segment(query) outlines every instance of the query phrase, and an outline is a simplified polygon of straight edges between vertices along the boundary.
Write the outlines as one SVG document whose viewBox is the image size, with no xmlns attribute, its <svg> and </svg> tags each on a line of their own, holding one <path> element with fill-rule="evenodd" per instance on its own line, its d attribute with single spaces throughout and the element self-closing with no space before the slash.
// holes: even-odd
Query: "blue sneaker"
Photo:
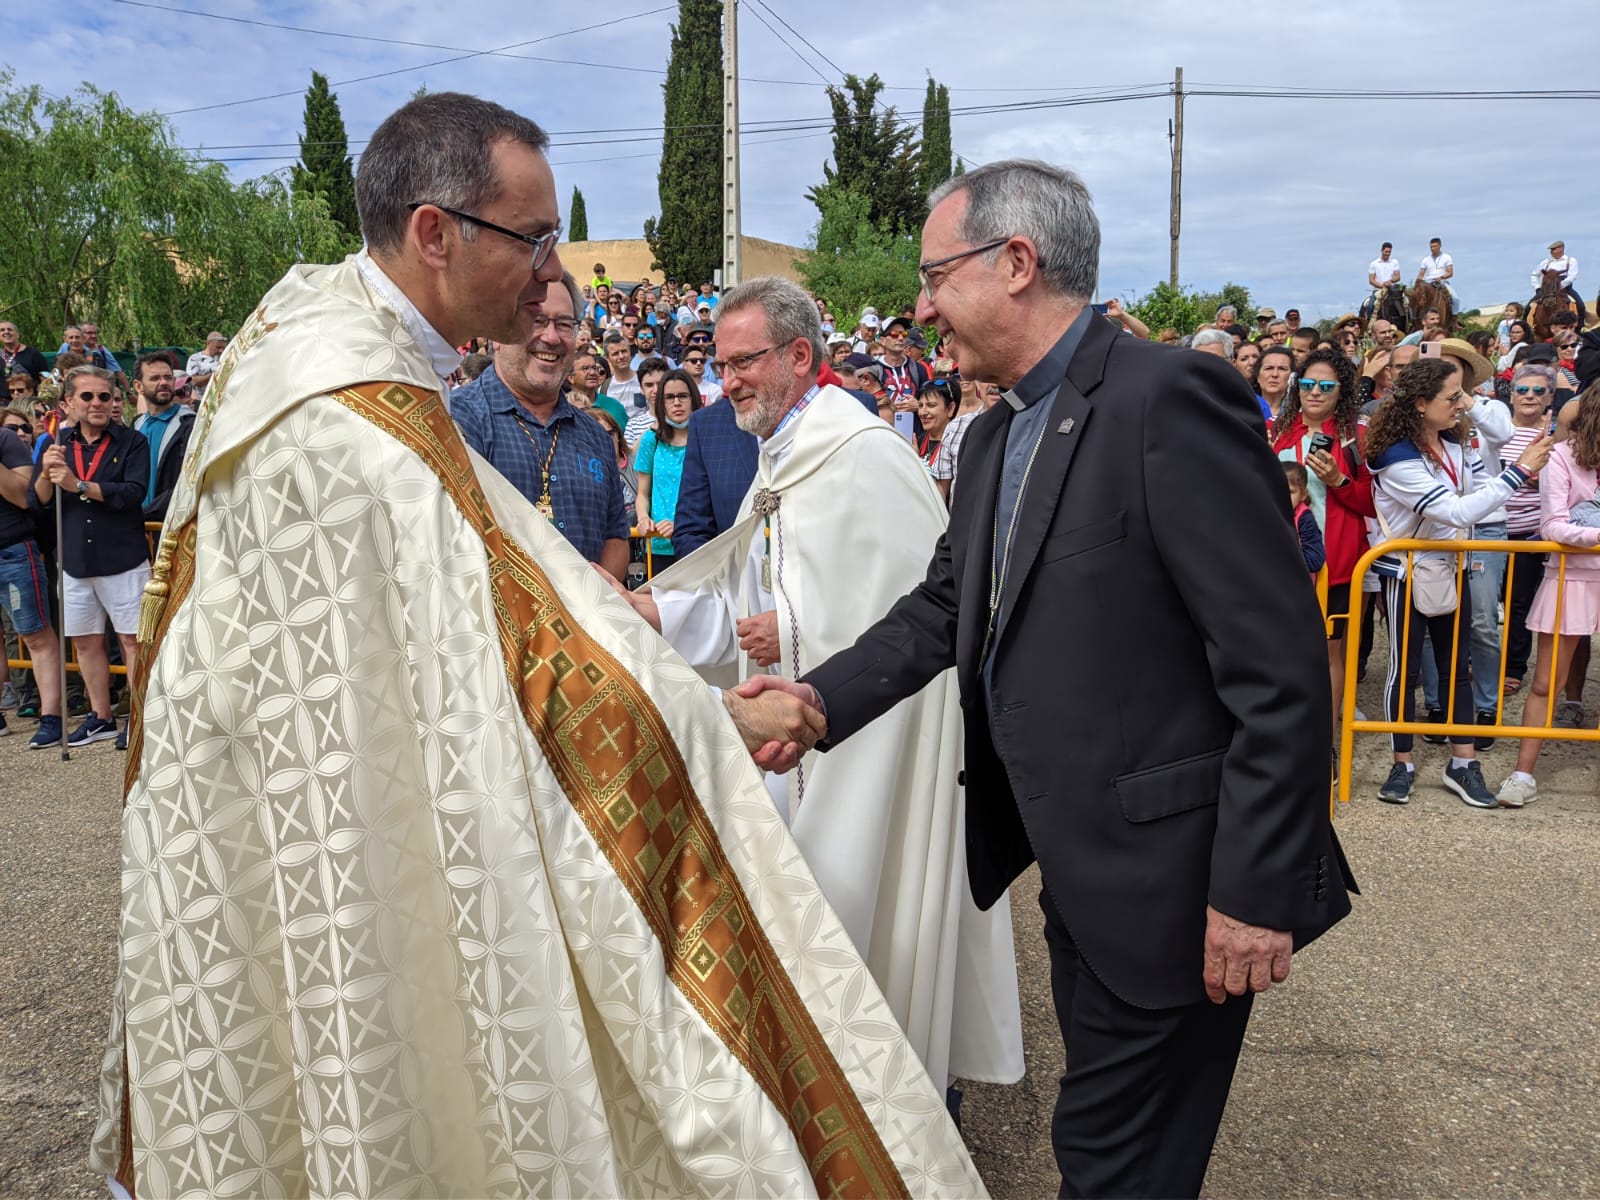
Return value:
<svg viewBox="0 0 1600 1200">
<path fill-rule="evenodd" d="M 94 742 L 113 740 L 117 737 L 118 729 L 114 719 L 103 719 L 92 713 L 68 736 L 68 745 L 74 747 L 87 745 Z"/>
<path fill-rule="evenodd" d="M 28 743 L 28 750 L 38 750 L 60 746 L 62 730 L 62 717 L 50 715 L 41 717 L 38 729 Z"/>
</svg>

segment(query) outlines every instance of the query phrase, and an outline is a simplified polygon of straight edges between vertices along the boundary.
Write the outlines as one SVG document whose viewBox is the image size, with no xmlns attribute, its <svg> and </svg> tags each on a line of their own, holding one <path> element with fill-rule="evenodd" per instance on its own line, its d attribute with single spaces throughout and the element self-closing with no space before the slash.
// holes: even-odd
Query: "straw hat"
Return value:
<svg viewBox="0 0 1600 1200">
<path fill-rule="evenodd" d="M 1466 341 L 1459 338 L 1444 338 L 1441 343 L 1443 355 L 1457 360 L 1462 366 L 1464 374 L 1463 389 L 1470 393 L 1492 378 L 1495 372 L 1492 364 Z"/>
</svg>

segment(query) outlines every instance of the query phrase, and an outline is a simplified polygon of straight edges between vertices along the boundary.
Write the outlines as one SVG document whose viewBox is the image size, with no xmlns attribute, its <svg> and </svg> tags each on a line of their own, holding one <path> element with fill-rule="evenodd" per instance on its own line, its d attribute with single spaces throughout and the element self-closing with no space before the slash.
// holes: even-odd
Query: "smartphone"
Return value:
<svg viewBox="0 0 1600 1200">
<path fill-rule="evenodd" d="M 1419 355 L 1423 358 L 1442 358 L 1443 343 L 1439 341 L 1423 342 L 1419 344 Z"/>
<path fill-rule="evenodd" d="M 909 441 L 914 443 L 915 435 L 915 413 L 908 411 L 897 411 L 894 415 L 894 428 L 899 432 Z"/>
<path fill-rule="evenodd" d="M 1104 316 L 1108 314 L 1108 308 L 1107 304 L 1097 303 L 1091 306 L 1093 310 L 1098 314 Z"/>
<path fill-rule="evenodd" d="M 1330 452 L 1334 445 L 1334 438 L 1324 433 L 1319 433 L 1313 436 L 1309 444 L 1309 452 Z"/>
</svg>

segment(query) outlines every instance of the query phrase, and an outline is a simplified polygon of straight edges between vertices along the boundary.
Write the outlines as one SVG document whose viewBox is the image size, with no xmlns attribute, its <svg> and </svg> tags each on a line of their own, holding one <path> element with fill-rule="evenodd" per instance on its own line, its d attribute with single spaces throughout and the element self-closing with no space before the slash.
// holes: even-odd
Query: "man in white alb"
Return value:
<svg viewBox="0 0 1600 1200">
<path fill-rule="evenodd" d="M 1587 324 L 1586 306 L 1574 286 L 1578 275 L 1578 265 L 1576 259 L 1565 252 L 1563 241 L 1559 239 L 1549 244 L 1549 254 L 1531 274 L 1531 282 L 1536 291 L 1542 285 L 1544 272 L 1551 270 L 1562 272 L 1561 282 L 1564 294 L 1576 303 L 1581 327 Z"/>
<path fill-rule="evenodd" d="M 947 521 L 945 507 L 916 453 L 903 437 L 840 389 L 815 384 L 825 345 L 816 306 L 796 284 L 768 276 L 730 289 L 718 307 L 717 351 L 725 366 L 724 389 L 740 427 L 761 439 L 756 474 L 736 524 L 652 581 L 647 593 L 622 593 L 708 681 L 731 687 L 758 669 L 776 669 L 791 679 L 850 644 L 903 590 L 917 583 Z M 831 905 L 839 915 L 936 1085 L 953 1078 L 1007 1083 L 1022 1076 L 1020 1020 L 1008 904 L 978 912 L 966 883 L 961 709 L 952 669 L 827 756 L 807 754 L 787 776 L 768 775 L 769 789 Z"/>
<path fill-rule="evenodd" d="M 1453 258 L 1447 253 L 1443 252 L 1441 239 L 1436 237 L 1431 239 L 1429 245 L 1430 253 L 1421 260 L 1417 277 L 1418 281 L 1442 286 L 1449 292 L 1452 299 L 1452 308 L 1457 307 L 1458 297 L 1451 281 L 1454 273 Z"/>
</svg>

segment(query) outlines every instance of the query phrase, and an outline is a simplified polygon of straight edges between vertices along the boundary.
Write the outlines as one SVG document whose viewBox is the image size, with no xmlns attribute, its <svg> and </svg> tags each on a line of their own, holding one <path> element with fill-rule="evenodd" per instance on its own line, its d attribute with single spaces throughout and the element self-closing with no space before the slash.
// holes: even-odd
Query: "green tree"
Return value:
<svg viewBox="0 0 1600 1200">
<path fill-rule="evenodd" d="M 221 164 L 199 162 L 178 148 L 172 129 L 162 117 L 125 108 L 116 97 L 86 86 L 69 99 L 47 98 L 38 87 L 14 87 L 9 73 L 0 73 L 0 196 L 0 243 L 6 247 L 5 269 L 0 272 L 0 313 L 17 323 L 31 344 L 53 345 L 63 325 L 92 317 L 100 321 L 103 341 L 113 346 L 191 344 L 209 328 L 235 328 L 293 263 L 335 260 L 344 253 L 346 237 L 320 196 L 299 200 L 274 176 L 236 185 Z"/>
<path fill-rule="evenodd" d="M 653 269 L 681 280 L 709 280 L 722 263 L 723 158 L 720 148 L 723 97 L 722 72 L 721 0 L 679 0 L 678 22 L 673 26 L 666 80 L 663 85 L 665 130 L 658 176 L 659 216 L 647 219 L 643 231 L 654 257 Z"/>
<path fill-rule="evenodd" d="M 1163 280 L 1146 294 L 1126 303 L 1127 310 L 1151 328 L 1153 334 L 1166 327 L 1172 327 L 1181 335 L 1192 334 L 1199 325 L 1213 321 L 1218 309 L 1225 304 L 1233 304 L 1242 324 L 1248 325 L 1253 317 L 1254 306 L 1247 287 L 1230 282 L 1224 284 L 1220 290 L 1199 292 L 1183 287 L 1175 288 Z"/>
<path fill-rule="evenodd" d="M 885 222 L 872 220 L 870 198 L 846 187 L 826 186 L 816 190 L 821 216 L 810 243 L 808 255 L 793 264 L 808 289 L 838 313 L 841 327 L 848 327 L 854 316 L 870 303 L 886 313 L 914 303 L 918 285 L 917 267 L 920 243 L 914 235 L 890 229 Z"/>
<path fill-rule="evenodd" d="M 952 176 L 952 155 L 949 92 L 945 85 L 939 84 L 930 75 L 924 104 L 921 145 L 919 154 L 920 186 L 924 198 Z"/>
<path fill-rule="evenodd" d="M 826 189 L 843 188 L 868 198 L 869 217 L 873 225 L 897 232 L 919 230 L 924 214 L 925 193 L 920 190 L 919 148 L 911 129 L 904 124 L 892 108 L 878 109 L 877 98 L 885 85 L 875 73 L 864 81 L 853 75 L 846 75 L 843 88 L 827 87 L 833 120 L 833 162 L 824 165 L 824 182 L 806 193 L 822 212 Z"/>
<path fill-rule="evenodd" d="M 331 92 L 327 77 L 313 70 L 311 84 L 306 93 L 304 108 L 304 131 L 300 139 L 300 160 L 292 169 L 292 188 L 296 198 L 307 199 L 313 194 L 321 194 L 326 201 L 330 216 L 346 232 L 352 250 L 359 244 L 360 230 L 355 195 L 354 178 L 346 130 L 336 96 Z"/>
<path fill-rule="evenodd" d="M 569 212 L 567 239 L 573 242 L 588 241 L 589 233 L 585 199 L 580 189 L 574 186 Z"/>
</svg>

